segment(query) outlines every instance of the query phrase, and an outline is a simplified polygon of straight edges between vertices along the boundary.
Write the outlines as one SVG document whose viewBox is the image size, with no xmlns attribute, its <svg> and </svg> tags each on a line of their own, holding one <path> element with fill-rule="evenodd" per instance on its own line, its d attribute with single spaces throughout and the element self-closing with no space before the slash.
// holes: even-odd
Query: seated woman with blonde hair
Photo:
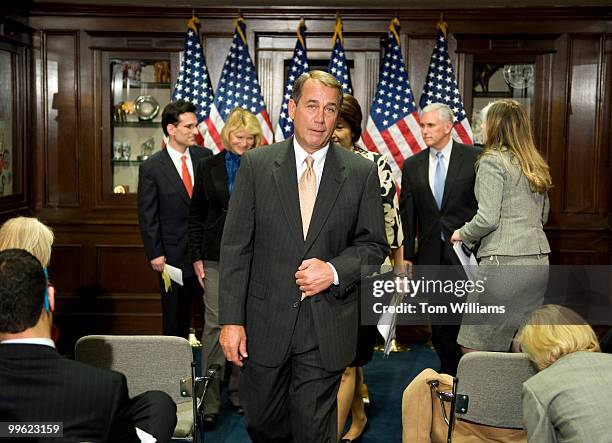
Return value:
<svg viewBox="0 0 612 443">
<path fill-rule="evenodd" d="M 8 249 L 23 249 L 30 253 L 39 260 L 43 268 L 47 268 L 49 264 L 54 236 L 50 228 L 40 222 L 37 218 L 20 216 L 10 219 L 4 223 L 0 229 L 0 251 Z"/>
<path fill-rule="evenodd" d="M 584 442 L 609 442 L 612 434 L 612 355 L 601 353 L 597 338 L 593 330 L 580 315 L 568 308 L 557 305 L 545 305 L 529 314 L 517 337 L 518 343 L 540 372 L 523 383 L 522 400 L 523 418 L 529 442 L 579 443 Z"/>
<path fill-rule="evenodd" d="M 26 217 L 20 216 L 7 220 L 0 228 L 0 251 L 11 249 L 21 249 L 25 250 L 34 256 L 41 264 L 46 274 L 49 265 L 52 249 L 54 239 L 54 235 L 51 229 L 34 217 Z M 52 324 L 51 337 L 54 342 L 57 342 L 59 335 L 59 331 L 55 325 Z"/>
</svg>

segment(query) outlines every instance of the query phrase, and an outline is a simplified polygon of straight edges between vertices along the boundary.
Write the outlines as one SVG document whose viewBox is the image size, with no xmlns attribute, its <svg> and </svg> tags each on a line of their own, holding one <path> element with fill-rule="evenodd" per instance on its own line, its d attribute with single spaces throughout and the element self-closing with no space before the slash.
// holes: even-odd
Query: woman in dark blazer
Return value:
<svg viewBox="0 0 612 443">
<path fill-rule="evenodd" d="M 492 351 L 509 351 L 515 333 L 527 313 L 542 304 L 548 281 L 548 255 L 550 248 L 543 229 L 548 217 L 549 207 L 548 191 L 552 186 L 549 167 L 535 146 L 529 118 L 521 104 L 514 100 L 504 98 L 489 105 L 483 111 L 483 133 L 485 137 L 485 148 L 477 162 L 475 193 L 478 203 L 477 214 L 460 229 L 456 230 L 451 238 L 451 242 L 463 241 L 469 248 L 480 242 L 477 254 L 480 259 L 478 267 L 478 280 L 484 281 L 484 293 L 472 292 L 467 299 L 469 305 L 487 309 L 485 313 L 480 310 L 475 314 L 464 314 L 457 341 L 466 353 L 471 350 Z M 498 312 L 501 306 L 506 312 Z"/>
<path fill-rule="evenodd" d="M 235 108 L 229 116 L 221 132 L 221 137 L 225 150 L 198 163 L 196 171 L 188 225 L 189 243 L 189 250 L 196 276 L 201 286 L 205 289 L 204 296 L 205 311 L 202 344 L 202 367 L 206 368 L 216 364 L 221 367 L 220 375 L 226 360 L 218 341 L 220 332 L 218 321 L 219 262 L 220 246 L 229 201 L 241 156 L 248 150 L 261 144 L 262 136 L 261 128 L 255 115 L 242 108 Z M 204 401 L 204 427 L 210 429 L 215 427 L 220 404 L 220 384 L 218 376 L 209 386 Z M 234 368 L 228 392 L 232 406 L 240 413 L 241 409 L 237 392 L 239 368 Z"/>
</svg>

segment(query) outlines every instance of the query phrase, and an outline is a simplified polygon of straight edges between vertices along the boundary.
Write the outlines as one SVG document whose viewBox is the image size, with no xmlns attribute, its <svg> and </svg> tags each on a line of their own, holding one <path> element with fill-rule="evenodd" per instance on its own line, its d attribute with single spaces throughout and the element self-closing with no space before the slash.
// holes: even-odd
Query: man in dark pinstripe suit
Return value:
<svg viewBox="0 0 612 443">
<path fill-rule="evenodd" d="M 376 165 L 330 142 L 342 97 L 341 86 L 332 75 L 320 71 L 312 71 L 297 79 L 288 111 L 294 121 L 295 137 L 274 145 L 250 151 L 243 156 L 230 203 L 221 246 L 219 316 L 222 329 L 220 341 L 227 359 L 244 368 L 241 378 L 240 392 L 248 431 L 254 442 L 336 442 L 337 423 L 336 396 L 342 371 L 354 359 L 358 324 L 357 293 L 362 265 L 380 265 L 388 253 Z M 298 191 L 298 183 L 310 168 L 316 177 L 316 198 L 311 218 L 303 215 L 304 194 Z"/>
<path fill-rule="evenodd" d="M 50 335 L 54 302 L 54 291 L 52 287 L 47 288 L 47 283 L 41 264 L 25 250 L 12 249 L 0 252 L 0 416 L 3 422 L 61 422 L 63 426 L 63 438 L 56 441 L 125 442 L 139 442 L 135 427 L 152 435 L 160 442 L 169 442 L 176 424 L 176 406 L 171 398 L 163 392 L 150 391 L 129 399 L 126 380 L 122 374 L 93 367 L 64 358 L 55 351 Z"/>
</svg>

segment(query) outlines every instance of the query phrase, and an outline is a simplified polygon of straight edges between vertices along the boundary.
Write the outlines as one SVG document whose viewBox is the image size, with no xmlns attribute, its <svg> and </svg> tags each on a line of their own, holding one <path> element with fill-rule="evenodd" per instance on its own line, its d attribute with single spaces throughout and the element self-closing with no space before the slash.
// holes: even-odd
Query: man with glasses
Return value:
<svg viewBox="0 0 612 443">
<path fill-rule="evenodd" d="M 166 148 L 156 153 L 142 163 L 139 170 L 138 201 L 139 224 L 145 251 L 153 269 L 159 274 L 163 321 L 163 334 L 188 337 L 192 296 L 199 293 L 200 287 L 195 276 L 187 248 L 188 235 L 187 230 L 195 167 L 200 159 L 213 155 L 211 151 L 194 145 L 198 131 L 195 105 L 182 99 L 168 104 L 164 109 L 162 116 L 162 129 L 168 140 Z M 182 286 L 172 281 L 167 291 L 162 276 L 166 264 L 179 268 L 182 272 L 183 280 Z"/>
</svg>

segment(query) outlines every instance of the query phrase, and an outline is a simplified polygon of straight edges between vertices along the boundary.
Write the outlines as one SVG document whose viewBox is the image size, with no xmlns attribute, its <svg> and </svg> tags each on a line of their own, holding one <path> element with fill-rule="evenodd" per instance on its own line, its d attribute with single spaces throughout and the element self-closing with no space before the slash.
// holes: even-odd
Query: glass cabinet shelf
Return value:
<svg viewBox="0 0 612 443">
<path fill-rule="evenodd" d="M 121 127 L 132 128 L 140 128 L 138 127 L 147 128 L 157 128 L 161 130 L 161 123 L 156 121 L 150 122 L 152 121 L 137 121 L 133 122 L 122 122 L 114 123 L 114 127 L 117 128 Z"/>
<path fill-rule="evenodd" d="M 138 167 L 142 161 L 161 148 L 163 140 L 161 121 L 162 110 L 170 101 L 171 84 L 170 79 L 170 58 L 125 58 L 109 58 L 110 82 L 110 97 L 111 141 L 110 152 L 113 193 L 135 193 L 137 189 Z"/>
</svg>

